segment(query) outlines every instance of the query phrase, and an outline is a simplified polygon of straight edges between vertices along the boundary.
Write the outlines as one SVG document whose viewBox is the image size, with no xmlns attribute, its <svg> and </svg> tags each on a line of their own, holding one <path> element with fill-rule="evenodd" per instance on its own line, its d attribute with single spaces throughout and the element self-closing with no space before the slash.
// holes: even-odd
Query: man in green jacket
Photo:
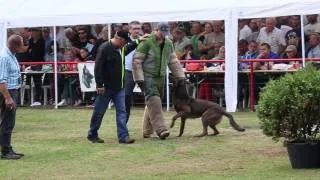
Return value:
<svg viewBox="0 0 320 180">
<path fill-rule="evenodd" d="M 165 121 L 162 112 L 162 105 L 161 98 L 163 94 L 165 84 L 166 70 L 167 66 L 168 66 L 174 77 L 178 79 L 181 78 L 186 78 L 181 65 L 175 54 L 172 42 L 168 38 L 169 33 L 170 31 L 168 23 L 159 23 L 156 27 L 154 33 L 144 42 L 140 43 L 133 58 L 133 76 L 134 80 L 139 86 L 144 93 L 147 107 L 145 111 L 144 119 L 143 132 L 143 137 L 148 138 L 155 131 L 160 139 L 166 139 L 170 134 L 165 124 Z"/>
</svg>

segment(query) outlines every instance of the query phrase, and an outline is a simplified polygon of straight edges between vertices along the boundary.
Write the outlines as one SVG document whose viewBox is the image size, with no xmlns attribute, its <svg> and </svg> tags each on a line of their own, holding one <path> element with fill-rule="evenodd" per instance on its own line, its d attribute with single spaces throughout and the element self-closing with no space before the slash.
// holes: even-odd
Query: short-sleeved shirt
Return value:
<svg viewBox="0 0 320 180">
<path fill-rule="evenodd" d="M 314 24 L 308 24 L 304 26 L 304 31 L 306 35 L 309 35 L 310 33 L 317 32 L 319 33 L 320 31 L 320 23 L 316 23 Z"/>
<path fill-rule="evenodd" d="M 18 62 L 16 58 L 11 52 L 8 48 L 4 48 L 0 54 L 0 83 L 4 83 L 7 87 L 7 89 L 19 89 L 21 84 L 21 75 L 19 66 Z"/>
<path fill-rule="evenodd" d="M 270 45 L 271 49 L 272 52 L 277 53 L 279 52 L 279 49 L 280 45 L 285 46 L 286 46 L 286 44 L 285 40 L 284 35 L 280 29 L 276 28 L 274 28 L 272 32 L 268 33 L 266 31 L 266 27 L 263 27 L 260 31 L 257 40 L 258 44 L 267 43 Z"/>
<path fill-rule="evenodd" d="M 182 55 L 184 54 L 184 49 L 186 45 L 190 44 L 190 40 L 186 37 L 184 37 L 184 38 L 178 41 L 174 42 L 174 46 L 175 50 L 176 53 Z"/>
<path fill-rule="evenodd" d="M 205 45 L 213 43 L 217 43 L 220 42 L 224 44 L 225 40 L 225 36 L 224 33 L 221 33 L 217 34 L 213 32 L 212 33 L 206 34 L 205 37 L 204 42 L 203 42 Z"/>
<path fill-rule="evenodd" d="M 315 46 L 317 47 L 311 48 L 310 49 L 308 52 L 307 57 L 310 58 L 320 58 L 320 45 Z"/>
</svg>

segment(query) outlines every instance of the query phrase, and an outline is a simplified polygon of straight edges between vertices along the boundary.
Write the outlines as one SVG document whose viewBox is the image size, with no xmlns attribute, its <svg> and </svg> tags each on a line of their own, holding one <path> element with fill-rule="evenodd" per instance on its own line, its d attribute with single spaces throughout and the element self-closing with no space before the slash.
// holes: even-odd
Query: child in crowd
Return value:
<svg viewBox="0 0 320 180">
<path fill-rule="evenodd" d="M 79 62 L 79 61 L 74 54 L 72 50 L 67 49 L 65 52 L 63 60 L 66 62 L 70 62 L 70 64 L 63 64 L 61 67 L 61 72 L 70 72 L 70 74 L 65 74 L 63 77 L 64 85 L 62 95 L 62 99 L 58 104 L 58 106 L 61 106 L 69 104 L 73 104 L 74 106 L 78 106 L 82 103 L 81 92 L 80 93 L 79 79 L 78 74 L 71 74 L 77 71 L 77 63 L 74 62 Z"/>
</svg>

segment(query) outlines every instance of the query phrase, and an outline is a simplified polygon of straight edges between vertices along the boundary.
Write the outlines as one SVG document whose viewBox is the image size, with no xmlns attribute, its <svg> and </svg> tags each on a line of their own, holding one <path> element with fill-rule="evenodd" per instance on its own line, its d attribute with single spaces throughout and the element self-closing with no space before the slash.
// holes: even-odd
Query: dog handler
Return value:
<svg viewBox="0 0 320 180">
<path fill-rule="evenodd" d="M 160 139 L 166 139 L 170 134 L 166 127 L 164 118 L 162 112 L 162 104 L 161 100 L 163 93 L 165 82 L 167 64 L 174 77 L 178 79 L 181 78 L 186 78 L 181 65 L 175 54 L 172 42 L 168 39 L 169 33 L 169 25 L 166 23 L 159 23 L 156 27 L 154 33 L 144 42 L 140 43 L 133 58 L 133 76 L 134 80 L 145 94 L 146 106 L 144 118 L 143 133 L 144 138 L 150 137 L 154 130 L 156 132 Z"/>
</svg>

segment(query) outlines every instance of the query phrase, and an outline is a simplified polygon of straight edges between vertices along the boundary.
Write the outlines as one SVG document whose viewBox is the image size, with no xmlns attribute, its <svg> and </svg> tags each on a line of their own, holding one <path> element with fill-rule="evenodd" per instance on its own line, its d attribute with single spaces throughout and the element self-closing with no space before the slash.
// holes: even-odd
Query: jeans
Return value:
<svg viewBox="0 0 320 180">
<path fill-rule="evenodd" d="M 77 90 L 79 86 L 79 80 L 77 78 L 73 77 L 66 77 L 64 80 L 64 87 L 62 95 L 63 99 L 66 99 L 71 98 L 72 102 L 74 102 L 80 99 L 80 92 L 77 91 Z"/>
<path fill-rule="evenodd" d="M 119 141 L 125 141 L 125 139 L 129 136 L 127 127 L 126 122 L 127 118 L 125 106 L 125 91 L 123 88 L 118 91 L 111 90 L 106 88 L 104 95 L 98 94 L 95 101 L 93 113 L 91 119 L 90 128 L 88 134 L 88 138 L 97 138 L 98 136 L 98 131 L 101 125 L 103 117 L 110 101 L 111 100 L 111 98 L 114 103 L 116 110 L 116 118 L 117 132 Z"/>
<path fill-rule="evenodd" d="M 0 117 L 0 143 L 1 149 L 10 148 L 11 148 L 11 139 L 12 131 L 15 125 L 16 113 L 16 108 L 10 109 L 6 107 L 5 100 L 2 94 L 0 94 L 0 110 L 1 108 Z M 8 90 L 11 96 L 16 105 L 17 102 L 18 92 L 18 90 Z"/>
<path fill-rule="evenodd" d="M 127 123 L 128 121 L 130 116 L 130 112 L 132 104 L 133 88 L 134 90 L 135 84 L 135 83 L 133 79 L 132 71 L 126 70 L 125 71 L 125 101 L 127 116 Z"/>
</svg>

